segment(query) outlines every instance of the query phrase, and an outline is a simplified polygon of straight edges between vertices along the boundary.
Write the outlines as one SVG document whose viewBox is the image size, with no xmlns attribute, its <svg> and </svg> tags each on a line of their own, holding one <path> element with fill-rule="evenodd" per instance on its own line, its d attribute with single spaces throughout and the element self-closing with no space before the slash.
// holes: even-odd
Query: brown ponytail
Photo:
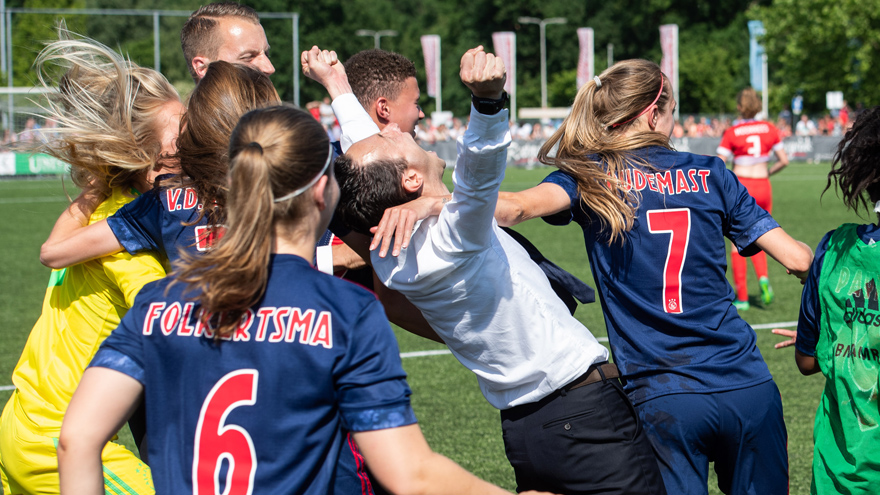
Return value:
<svg viewBox="0 0 880 495">
<path fill-rule="evenodd" d="M 197 299 L 205 313 L 213 315 L 210 322 L 218 338 L 230 335 L 244 313 L 263 296 L 268 278 L 269 259 L 279 224 L 291 227 L 292 235 L 305 235 L 297 231 L 296 221 L 307 213 L 307 195 L 300 194 L 288 199 L 282 198 L 302 188 L 310 188 L 313 180 L 320 174 L 329 174 L 328 161 L 331 155 L 329 139 L 323 128 L 309 113 L 287 106 L 277 106 L 252 111 L 244 115 L 232 133 L 229 146 L 229 191 L 226 198 L 228 226 L 225 234 L 215 247 L 203 256 L 185 255 L 176 266 L 176 278 L 199 292 Z"/>
</svg>

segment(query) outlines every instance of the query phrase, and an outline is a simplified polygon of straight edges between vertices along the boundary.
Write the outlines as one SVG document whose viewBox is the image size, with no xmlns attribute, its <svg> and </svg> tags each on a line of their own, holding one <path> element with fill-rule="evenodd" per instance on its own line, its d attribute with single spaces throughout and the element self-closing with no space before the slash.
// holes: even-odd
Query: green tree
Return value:
<svg viewBox="0 0 880 495">
<path fill-rule="evenodd" d="M 12 15 L 12 52 L 11 64 L 13 75 L 13 85 L 18 86 L 33 86 L 38 81 L 32 69 L 34 59 L 46 42 L 57 38 L 56 25 L 60 20 L 65 19 L 68 28 L 74 31 L 80 31 L 83 24 L 83 16 L 61 16 L 46 14 L 26 14 L 22 13 Z M 49 9 L 80 8 L 84 7 L 84 0 L 26 0 L 19 5 L 10 2 L 7 7 L 29 8 L 36 9 L 40 8 Z"/>
<path fill-rule="evenodd" d="M 763 20 L 766 32 L 764 42 L 768 53 L 770 74 L 775 93 L 770 92 L 776 101 L 789 101 L 798 91 L 803 93 L 805 111 L 816 112 L 825 109 L 825 92 L 837 90 L 842 91 L 850 103 L 861 102 L 870 105 L 880 104 L 880 87 L 869 82 L 880 78 L 880 0 L 775 0 L 772 5 L 750 9 L 749 15 Z"/>
</svg>

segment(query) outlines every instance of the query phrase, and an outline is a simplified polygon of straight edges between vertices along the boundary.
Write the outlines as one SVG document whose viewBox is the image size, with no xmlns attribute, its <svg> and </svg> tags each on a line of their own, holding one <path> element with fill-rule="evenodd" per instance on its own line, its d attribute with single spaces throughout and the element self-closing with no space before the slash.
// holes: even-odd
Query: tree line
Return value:
<svg viewBox="0 0 880 495">
<path fill-rule="evenodd" d="M 357 29 L 396 30 L 397 36 L 381 38 L 382 48 L 400 52 L 415 61 L 420 75 L 423 108 L 430 113 L 435 107 L 434 99 L 427 96 L 420 36 L 437 33 L 442 39 L 442 85 L 444 108 L 462 116 L 470 104 L 466 89 L 458 81 L 458 59 L 466 49 L 481 43 L 492 50 L 491 34 L 496 31 L 516 32 L 518 107 L 540 106 L 539 26 L 517 22 L 519 17 L 565 17 L 568 23 L 546 27 L 549 105 L 568 106 L 574 99 L 578 44 L 576 28 L 593 27 L 595 35 L 595 67 L 598 74 L 607 67 L 606 45 L 614 44 L 614 59 L 645 58 L 660 63 L 659 25 L 678 23 L 680 34 L 680 109 L 682 113 L 735 113 L 735 94 L 749 83 L 749 40 L 747 20 L 763 19 L 767 32 L 764 41 L 769 55 L 771 114 L 779 111 L 797 93 L 803 94 L 806 111 L 822 111 L 826 90 L 841 90 L 849 101 L 876 102 L 880 88 L 870 83 L 880 64 L 874 62 L 880 41 L 879 0 L 617 0 L 613 2 L 572 2 L 568 0 L 473 0 L 465 3 L 440 0 L 250 0 L 245 3 L 262 12 L 299 12 L 300 50 L 316 45 L 338 51 L 342 60 L 363 49 L 373 48 L 373 37 L 356 36 Z M 146 66 L 153 66 L 153 25 L 150 17 L 66 15 L 68 27 L 127 53 L 133 61 Z M 12 28 L 14 85 L 27 87 L 36 81 L 30 67 L 42 41 L 52 39 L 56 15 L 14 14 Z M 194 10 L 205 1 L 186 0 L 6 0 L 9 8 L 73 8 Z M 271 56 L 278 72 L 271 77 L 283 99 L 293 100 L 292 24 L 288 19 L 264 19 L 263 23 L 272 49 Z M 161 70 L 183 93 L 193 87 L 179 47 L 179 32 L 185 17 L 163 17 L 160 22 Z M 301 78 L 300 103 L 322 99 L 324 90 L 312 82 Z"/>
</svg>

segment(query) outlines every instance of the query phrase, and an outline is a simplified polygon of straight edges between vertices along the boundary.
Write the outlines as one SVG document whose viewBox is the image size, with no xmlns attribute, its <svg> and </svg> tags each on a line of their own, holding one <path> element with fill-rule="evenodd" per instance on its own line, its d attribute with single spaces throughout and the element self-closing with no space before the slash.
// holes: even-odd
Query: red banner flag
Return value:
<svg viewBox="0 0 880 495">
<path fill-rule="evenodd" d="M 515 60 L 516 48 L 516 36 L 514 32 L 494 32 L 492 36 L 494 48 L 494 53 L 497 57 L 501 58 L 505 66 L 507 73 L 507 78 L 504 88 L 510 95 L 514 94 L 516 64 Z"/>
<path fill-rule="evenodd" d="M 581 87 L 588 81 L 593 78 L 595 74 L 594 61 L 594 32 L 592 28 L 578 28 L 577 33 L 579 40 L 579 44 L 580 50 L 577 69 L 577 88 Z"/>
<path fill-rule="evenodd" d="M 425 62 L 427 85 L 427 95 L 433 97 L 437 97 L 439 85 L 440 35 L 422 35 L 421 40 Z"/>
<path fill-rule="evenodd" d="M 678 91 L 678 26 L 674 24 L 660 26 L 660 37 L 662 52 L 661 69 L 671 82 L 673 91 L 677 99 Z"/>
</svg>

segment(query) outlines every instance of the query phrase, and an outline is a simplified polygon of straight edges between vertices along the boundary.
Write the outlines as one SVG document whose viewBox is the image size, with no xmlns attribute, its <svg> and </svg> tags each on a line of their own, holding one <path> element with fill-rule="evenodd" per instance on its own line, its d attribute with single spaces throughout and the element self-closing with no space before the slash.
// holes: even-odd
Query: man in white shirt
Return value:
<svg viewBox="0 0 880 495">
<path fill-rule="evenodd" d="M 385 285 L 403 294 L 416 306 L 462 364 L 474 371 L 486 400 L 501 411 L 506 451 L 517 477 L 518 490 L 544 490 L 562 493 L 665 493 L 652 450 L 619 383 L 617 367 L 607 362 L 608 352 L 569 312 L 564 303 L 555 295 L 546 276 L 517 242 L 499 228 L 493 217 L 510 141 L 503 89 L 505 74 L 503 63 L 479 47 L 468 51 L 461 60 L 461 78 L 473 93 L 470 125 L 458 144 L 458 161 L 453 174 L 455 190 L 439 215 L 418 223 L 408 247 L 396 258 L 371 255 L 373 267 Z M 422 195 L 449 195 L 442 178 L 445 162 L 420 148 L 409 133 L 390 123 L 380 133 L 353 144 L 335 165 L 341 192 L 340 210 L 347 225 L 364 234 L 377 223 L 385 209 Z"/>
</svg>

